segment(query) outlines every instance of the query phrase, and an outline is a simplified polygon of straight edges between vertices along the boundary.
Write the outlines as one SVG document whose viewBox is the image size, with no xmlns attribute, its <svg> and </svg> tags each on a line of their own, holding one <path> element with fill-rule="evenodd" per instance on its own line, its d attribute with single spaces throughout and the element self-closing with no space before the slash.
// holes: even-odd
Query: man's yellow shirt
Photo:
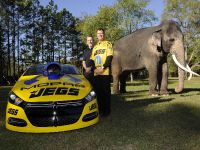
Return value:
<svg viewBox="0 0 200 150">
<path fill-rule="evenodd" d="M 96 68 L 101 67 L 102 67 L 106 60 L 107 56 L 113 56 L 113 51 L 112 44 L 108 41 L 101 41 L 97 43 L 94 47 L 92 51 L 92 54 L 90 58 L 91 59 L 94 61 L 95 65 Z M 108 67 L 106 68 L 105 68 L 103 73 L 100 75 L 108 75 L 110 74 L 109 67 Z"/>
</svg>

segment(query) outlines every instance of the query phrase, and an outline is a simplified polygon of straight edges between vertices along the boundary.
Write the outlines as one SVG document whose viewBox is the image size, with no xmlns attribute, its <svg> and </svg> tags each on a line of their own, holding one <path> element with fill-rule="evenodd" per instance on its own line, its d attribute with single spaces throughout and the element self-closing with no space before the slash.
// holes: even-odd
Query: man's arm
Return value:
<svg viewBox="0 0 200 150">
<path fill-rule="evenodd" d="M 104 62 L 103 67 L 104 69 L 111 66 L 111 64 L 113 56 L 107 56 L 106 59 L 105 64 Z"/>
<path fill-rule="evenodd" d="M 86 68 L 86 63 L 83 59 L 82 64 L 83 67 L 86 71 L 87 66 Z"/>
<path fill-rule="evenodd" d="M 86 64 L 86 62 L 84 61 L 82 61 L 82 65 L 86 72 L 87 73 L 89 73 L 91 71 L 91 67 L 87 67 Z"/>
</svg>

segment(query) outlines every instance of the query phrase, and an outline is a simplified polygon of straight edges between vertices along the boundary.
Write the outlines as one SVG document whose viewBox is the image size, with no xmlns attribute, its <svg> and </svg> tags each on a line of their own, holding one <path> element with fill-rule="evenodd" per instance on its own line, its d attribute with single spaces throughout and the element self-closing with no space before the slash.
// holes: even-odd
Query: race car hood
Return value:
<svg viewBox="0 0 200 150">
<path fill-rule="evenodd" d="M 60 79 L 53 80 L 49 80 L 48 76 L 40 75 L 36 75 L 32 76 L 23 76 L 17 81 L 12 90 L 12 92 L 16 94 L 18 97 L 27 102 L 39 102 L 60 101 L 64 101 L 79 100 L 85 98 L 92 89 L 92 87 L 88 81 L 81 75 L 64 75 L 59 78 Z"/>
</svg>

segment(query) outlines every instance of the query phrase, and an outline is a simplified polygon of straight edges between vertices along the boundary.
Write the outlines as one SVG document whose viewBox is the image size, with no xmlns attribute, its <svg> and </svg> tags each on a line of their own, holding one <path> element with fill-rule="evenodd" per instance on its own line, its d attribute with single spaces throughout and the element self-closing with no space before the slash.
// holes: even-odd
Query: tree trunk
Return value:
<svg viewBox="0 0 200 150">
<path fill-rule="evenodd" d="M 18 13 L 18 18 L 17 22 L 18 24 L 17 37 L 17 59 L 18 73 L 18 77 L 20 74 L 20 63 L 19 65 L 20 59 L 20 25 L 19 21 L 20 17 L 19 19 L 19 15 Z"/>
<path fill-rule="evenodd" d="M 7 35 L 7 44 L 8 42 L 7 47 L 7 62 L 8 60 L 7 65 L 7 76 L 10 76 L 11 74 L 11 68 L 10 61 L 11 63 L 10 56 L 10 20 L 11 19 L 7 18 L 7 33 L 6 31 Z"/>
</svg>

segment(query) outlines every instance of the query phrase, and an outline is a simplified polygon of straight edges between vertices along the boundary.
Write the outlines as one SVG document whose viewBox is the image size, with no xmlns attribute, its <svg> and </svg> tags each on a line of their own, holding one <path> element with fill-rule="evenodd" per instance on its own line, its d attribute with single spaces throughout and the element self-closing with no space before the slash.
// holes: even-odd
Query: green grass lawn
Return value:
<svg viewBox="0 0 200 150">
<path fill-rule="evenodd" d="M 102 118 L 98 124 L 87 128 L 66 132 L 43 134 L 32 134 L 12 132 L 5 129 L 5 115 L 6 101 L 5 99 L 9 88 L 4 87 L 0 87 L 0 149 L 58 149 L 86 149 L 93 150 L 97 149 L 108 150 L 112 149 L 121 150 L 141 150 L 145 149 L 150 150 L 172 150 L 176 149 L 200 150 L 200 78 L 192 78 L 192 81 L 185 81 L 185 90 L 180 94 L 174 94 L 174 88 L 177 83 L 177 79 L 169 79 L 169 87 L 170 95 L 165 97 L 152 97 L 148 96 L 148 85 L 147 80 L 138 80 L 131 83 L 129 81 L 127 88 L 127 93 L 119 95 L 112 95 L 112 112 L 110 116 L 106 118 Z"/>
</svg>

